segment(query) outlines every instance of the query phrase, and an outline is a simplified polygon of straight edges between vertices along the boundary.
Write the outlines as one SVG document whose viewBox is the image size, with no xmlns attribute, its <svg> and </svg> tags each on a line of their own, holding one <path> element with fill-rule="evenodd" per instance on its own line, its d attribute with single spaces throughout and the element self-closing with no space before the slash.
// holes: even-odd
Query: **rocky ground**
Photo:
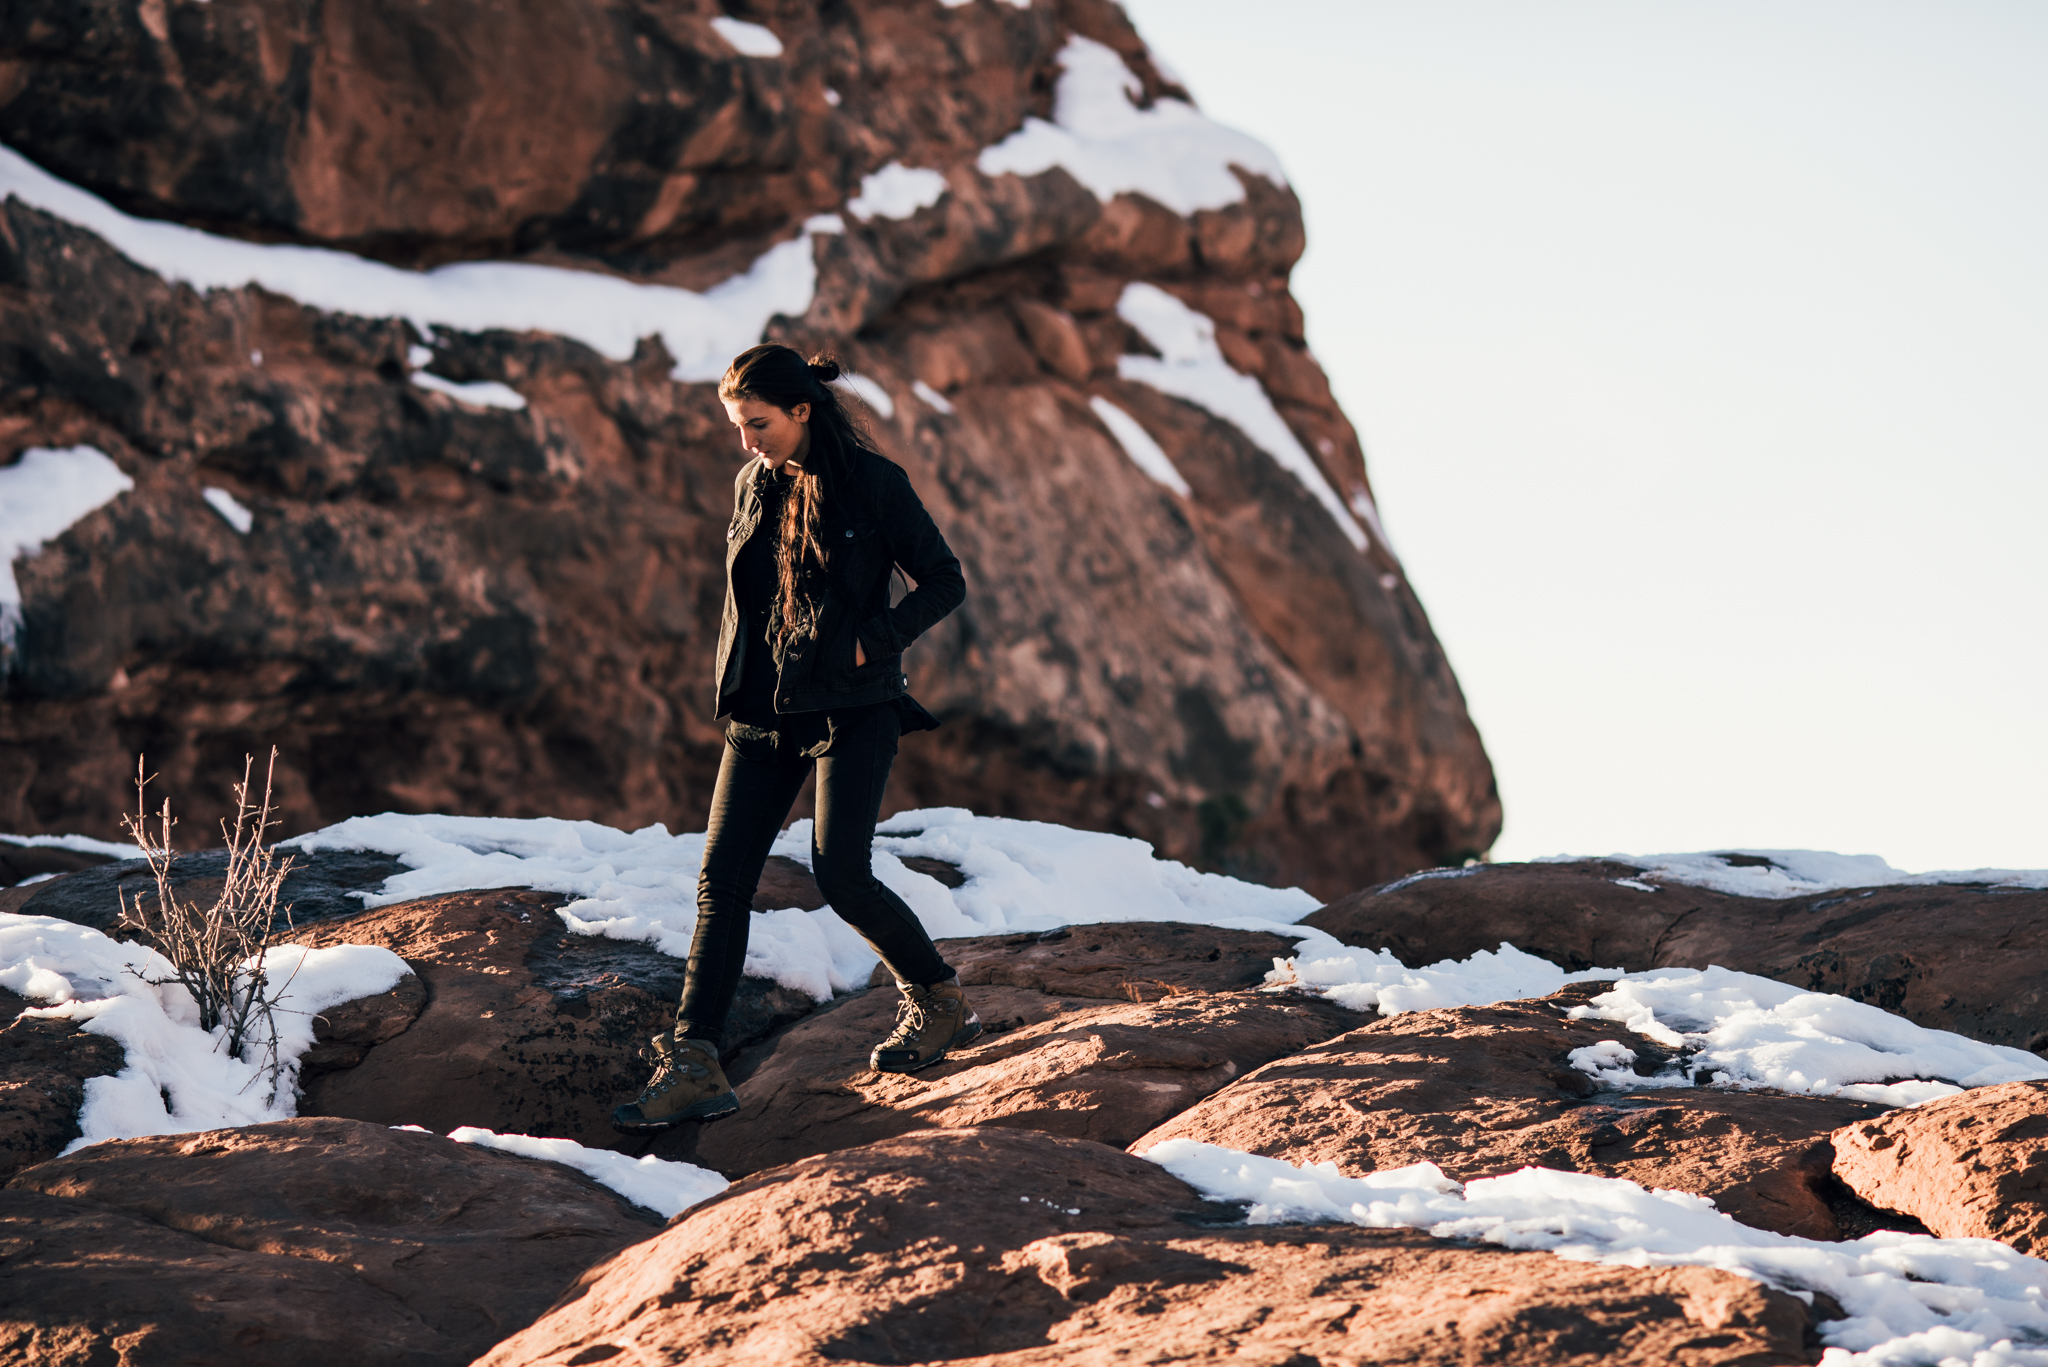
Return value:
<svg viewBox="0 0 2048 1367">
<path fill-rule="evenodd" d="M 0 1031 L 9 1183 L 0 1204 L 0 1350 L 23 1363 L 448 1363 L 746 1362 L 1777 1363 L 1816 1362 L 1833 1307 L 1702 1267 L 1629 1268 L 1348 1223 L 1259 1225 L 1137 1154 L 1179 1138 L 1364 1176 L 1427 1160 L 1461 1182 L 1538 1166 L 1696 1194 L 1751 1228 L 1834 1242 L 1885 1230 L 1992 1239 L 2037 1255 L 2048 1224 L 2048 1082 L 1985 1087 L 1906 1111 L 1838 1098 L 1710 1088 L 1616 1092 L 1568 1060 L 1572 1050 L 1615 1039 L 1655 1059 L 1655 1045 L 1615 1024 L 1566 1014 L 1601 988 L 1580 982 L 1551 997 L 1381 1016 L 1262 987 L 1282 938 L 1188 924 L 1132 923 L 943 942 L 989 1028 L 982 1040 L 907 1078 L 869 1073 L 862 1057 L 894 1013 L 893 985 L 848 992 L 825 1004 L 751 979 L 727 1059 L 744 1105 L 737 1117 L 646 1141 L 610 1133 L 604 1112 L 639 1084 L 638 1045 L 671 1008 L 679 964 L 647 949 L 563 934 L 550 895 L 511 889 L 433 897 L 311 923 L 302 939 L 387 945 L 414 970 L 394 991 L 331 1012 L 309 1066 L 298 1120 L 204 1134 L 100 1143 L 65 1159 L 83 1079 L 120 1068 L 119 1046 L 60 1022 L 20 1017 Z M 1506 905 L 1609 951 L 1667 935 L 1628 900 L 1603 901 L 1591 867 L 1501 866 L 1472 879 L 1433 879 L 1324 908 L 1359 941 L 1489 933 Z M 464 1124 L 691 1162 L 734 1178 L 731 1189 L 667 1222 L 564 1167 L 440 1139 Z M 122 866 L 31 883 L 30 913 L 86 918 Z M 1922 888 L 1884 893 L 1896 955 L 1929 953 L 1908 931 L 1964 894 Z M 2048 987 L 2048 963 L 2020 952 L 2006 962 L 2013 998 Z M 1961 1002 L 1948 1026 L 1968 1034 L 1976 1008 Z M 1814 912 L 1783 904 L 1780 935 Z M 1762 965 L 1778 942 L 1764 935 L 1746 949 Z M 803 892 L 801 867 L 788 867 L 779 890 Z M 1716 912 L 1732 946 L 1744 922 Z"/>
</svg>

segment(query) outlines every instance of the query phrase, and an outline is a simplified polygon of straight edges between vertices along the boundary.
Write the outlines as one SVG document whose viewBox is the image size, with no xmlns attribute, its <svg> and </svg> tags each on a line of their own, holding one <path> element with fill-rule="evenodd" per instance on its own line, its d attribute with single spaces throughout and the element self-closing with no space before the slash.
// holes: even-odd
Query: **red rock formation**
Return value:
<svg viewBox="0 0 2048 1367">
<path fill-rule="evenodd" d="M 1101 201 L 1065 170 L 984 176 L 977 155 L 1050 107 L 1062 49 L 1077 34 L 1120 52 L 1145 101 L 1172 94 L 1119 10 L 1100 0 L 1030 6 L 754 3 L 744 15 L 779 35 L 780 58 L 740 56 L 712 24 L 717 8 L 616 0 L 492 10 L 467 1 L 191 7 L 27 0 L 0 18 L 0 140 L 124 207 L 246 237 L 340 246 L 406 265 L 512 255 L 700 289 L 732 276 L 890 162 L 942 172 L 946 196 L 905 219 L 874 217 L 813 241 L 819 284 L 809 310 L 770 329 L 800 345 L 833 347 L 895 398 L 876 436 L 910 472 L 967 566 L 970 601 L 911 653 L 914 691 L 949 724 L 904 746 L 893 804 L 952 804 L 1141 835 L 1169 855 L 1336 893 L 1487 846 L 1500 824 L 1490 767 L 1420 605 L 1384 543 L 1361 553 L 1307 488 L 1230 423 L 1119 374 L 1119 360 L 1149 349 L 1115 308 L 1127 282 L 1153 282 L 1210 318 L 1228 364 L 1254 378 L 1341 499 L 1369 498 L 1358 441 L 1311 355 L 1285 282 L 1303 238 L 1292 192 L 1245 171 L 1238 201 L 1182 214 L 1132 192 Z M 239 755 L 282 745 L 287 826 L 297 830 L 368 810 L 442 810 L 699 825 L 717 752 L 706 673 L 734 451 L 707 385 L 678 383 L 660 342 L 621 363 L 542 333 L 441 333 L 433 369 L 449 379 L 509 382 L 529 407 L 482 411 L 407 383 L 408 326 L 324 313 L 252 288 L 197 295 L 126 263 L 87 233 L 14 203 L 0 218 L 0 462 L 31 446 L 97 445 L 137 484 L 19 566 L 25 622 L 0 699 L 0 828 L 111 830 L 136 750 L 146 751 L 192 820 L 210 828 Z M 1088 406 L 1107 398 L 1142 422 L 1191 487 L 1184 499 L 1140 473 Z M 222 487 L 256 514 L 242 537 L 199 500 Z"/>
<path fill-rule="evenodd" d="M 0 1196 L 0 1247 L 6 1250 L 7 1275 L 0 1278 L 0 1358 L 13 1363 L 251 1364 L 402 1364 L 406 1367 L 457 1367 L 537 1316 L 580 1269 L 658 1231 L 660 1220 L 567 1168 L 353 1120 L 303 1119 L 193 1135 L 107 1142 L 19 1173 Z"/>
<path fill-rule="evenodd" d="M 1614 1268 L 1349 1226 L 1216 1228 L 1218 1213 L 1165 1171 L 1098 1144 L 1013 1130 L 932 1131 L 812 1159 L 757 1176 L 685 1215 L 661 1235 L 590 1270 L 554 1310 L 483 1357 L 478 1367 L 555 1367 L 617 1359 L 718 1364 L 823 1361 L 1105 1363 L 1130 1360 L 1413 1363 L 1790 1364 L 1807 1362 L 1808 1309 L 1792 1297 L 1715 1270 Z"/>
<path fill-rule="evenodd" d="M 1620 1039 L 1639 1051 L 1653 1046 L 1611 1024 L 1565 1019 L 1560 1010 L 1607 985 L 1576 986 L 1546 1001 L 1411 1012 L 1379 1021 L 1257 1069 L 1133 1142 L 1134 1152 L 1180 1137 L 1298 1162 L 1333 1162 L 1353 1176 L 1430 1160 L 1460 1182 L 1532 1166 L 1583 1172 L 1709 1196 L 1728 1215 L 1761 1228 L 1818 1240 L 1842 1237 L 1828 1199 L 1829 1132 L 1850 1117 L 1878 1115 L 1882 1108 L 1868 1102 L 1681 1088 L 1626 1094 L 1604 1091 L 1568 1061 L 1569 1052 L 1603 1039 Z"/>
<path fill-rule="evenodd" d="M 1998 1239 L 2036 1258 L 2048 1253 L 2048 1082 L 2032 1081 L 1984 1087 L 1845 1127 L 1833 1136 L 1835 1174 L 1868 1203 L 1912 1214 L 1940 1237 Z"/>
<path fill-rule="evenodd" d="M 1673 882 L 1643 883 L 1640 869 L 1591 859 L 1560 864 L 1502 864 L 1356 892 L 1303 918 L 1352 946 L 1387 949 L 1411 967 L 1494 949 L 1503 941 L 1572 969 L 1722 966 L 1869 1003 L 1929 1027 L 2048 1054 L 2048 891 L 1972 885 L 1901 886 L 1843 890 L 1786 899 L 1738 897 Z"/>
</svg>

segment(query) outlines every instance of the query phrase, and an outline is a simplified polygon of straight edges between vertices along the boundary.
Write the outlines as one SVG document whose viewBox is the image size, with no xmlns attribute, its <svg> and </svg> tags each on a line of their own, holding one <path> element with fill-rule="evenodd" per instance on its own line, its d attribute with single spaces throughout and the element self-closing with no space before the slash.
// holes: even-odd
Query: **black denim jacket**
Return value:
<svg viewBox="0 0 2048 1367">
<path fill-rule="evenodd" d="M 831 500 L 818 536 L 827 557 L 823 567 L 807 557 L 797 577 L 802 617 L 798 630 L 776 646 L 776 711 L 786 713 L 846 709 L 902 697 L 909 683 L 902 669 L 904 648 L 965 600 L 961 567 L 900 467 L 878 455 L 862 451 L 854 459 L 854 473 L 862 488 Z M 726 717 L 739 684 L 744 651 L 752 645 L 742 623 L 733 585 L 733 563 L 750 536 L 775 532 L 761 526 L 761 482 L 773 476 L 757 458 L 748 462 L 735 477 L 735 513 L 727 534 L 726 593 L 717 658 L 716 717 Z M 888 603 L 891 571 L 899 565 L 916 587 L 894 608 Z M 855 666 L 855 636 L 864 648 L 867 664 Z"/>
</svg>

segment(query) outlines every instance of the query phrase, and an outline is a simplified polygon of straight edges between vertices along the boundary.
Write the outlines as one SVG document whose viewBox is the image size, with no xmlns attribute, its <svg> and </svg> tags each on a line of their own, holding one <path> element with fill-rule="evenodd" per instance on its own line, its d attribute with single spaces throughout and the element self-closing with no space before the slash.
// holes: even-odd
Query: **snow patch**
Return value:
<svg viewBox="0 0 2048 1367">
<path fill-rule="evenodd" d="M 942 414 L 951 415 L 955 413 L 955 407 L 944 395 L 920 379 L 913 382 L 912 392 L 918 399 L 934 410 Z"/>
<path fill-rule="evenodd" d="M 1572 982 L 1616 980 L 1614 988 L 1567 1013 L 1573 1018 L 1611 1021 L 1679 1053 L 1662 1073 L 1647 1078 L 1634 1073 L 1635 1052 L 1620 1044 L 1596 1044 L 1572 1053 L 1572 1064 L 1616 1087 L 1718 1086 L 1840 1096 L 1898 1107 L 1916 1105 L 1972 1087 L 2048 1077 L 2048 1061 L 2018 1048 L 1981 1043 L 1951 1032 L 1929 1029 L 1870 1005 L 1719 967 L 1651 970 L 1632 974 L 1613 968 L 1570 972 L 1504 943 L 1496 950 L 1409 970 L 1386 950 L 1347 949 L 1320 957 L 1309 951 L 1277 962 L 1267 979 L 1268 991 L 1310 991 L 1351 1009 L 1394 1015 L 1409 1011 L 1483 1005 L 1546 996 Z"/>
<path fill-rule="evenodd" d="M 1183 497 L 1191 497 L 1191 489 L 1163 450 L 1135 418 L 1106 399 L 1096 395 L 1090 401 L 1090 406 L 1130 458 L 1146 475 Z"/>
<path fill-rule="evenodd" d="M 588 1148 L 568 1139 L 499 1134 L 481 1127 L 458 1127 L 446 1136 L 450 1140 L 564 1165 L 586 1175 L 634 1203 L 669 1218 L 726 1190 L 730 1183 L 716 1173 L 684 1162 L 663 1160 L 649 1154 L 636 1160 L 616 1152 Z"/>
<path fill-rule="evenodd" d="M 404 318 L 424 335 L 437 325 L 457 330 L 544 331 L 579 341 L 617 362 L 631 359 L 639 339 L 658 334 L 677 361 L 672 377 L 693 382 L 718 380 L 733 355 L 757 343 L 775 314 L 801 315 L 811 304 L 817 279 L 811 236 L 841 228 L 836 216 L 824 215 L 807 222 L 801 236 L 770 248 L 745 272 L 701 293 L 567 268 L 508 262 L 462 262 L 424 272 L 410 271 L 329 249 L 241 241 L 166 222 L 130 217 L 88 192 L 52 176 L 10 148 L 0 147 L 0 192 L 97 233 L 130 259 L 166 278 L 204 290 L 256 285 L 314 307 L 355 316 Z"/>
<path fill-rule="evenodd" d="M 446 395 L 471 406 L 512 410 L 522 410 L 527 407 L 527 400 L 515 390 L 499 381 L 456 382 L 423 370 L 414 370 L 409 378 L 415 386 Z"/>
<path fill-rule="evenodd" d="M 1623 970 L 1599 968 L 1572 973 L 1503 942 L 1498 951 L 1480 951 L 1462 961 L 1447 960 L 1419 969 L 1405 968 L 1391 952 L 1346 948 L 1335 954 L 1311 958 L 1305 953 L 1277 964 L 1266 980 L 1272 990 L 1309 990 L 1350 1009 L 1392 1015 L 1410 1011 L 1489 1004 L 1551 995 L 1570 982 L 1619 978 Z"/>
<path fill-rule="evenodd" d="M 846 211 L 861 219 L 883 218 L 904 219 L 936 203 L 948 190 L 944 175 L 935 169 L 905 167 L 899 162 L 893 162 L 864 178 L 858 195 L 846 203 Z"/>
<path fill-rule="evenodd" d="M 32 447 L 23 451 L 17 463 L 0 468 L 0 652 L 13 648 L 21 623 L 21 593 L 12 567 L 17 558 L 32 556 L 82 518 L 135 485 L 103 451 L 83 445 L 63 449 Z"/>
<path fill-rule="evenodd" d="M 1245 188 L 1231 168 L 1236 166 L 1279 185 L 1287 184 L 1277 156 L 1256 139 L 1215 124 L 1184 101 L 1164 97 L 1145 110 L 1133 102 L 1142 95 L 1142 84 L 1113 49 L 1078 35 L 1071 38 L 1058 57 L 1063 72 L 1056 86 L 1053 122 L 1029 116 L 1020 130 L 980 154 L 977 164 L 984 175 L 1034 175 L 1062 166 L 1104 203 L 1127 191 L 1142 194 L 1183 216 L 1243 201 Z"/>
<path fill-rule="evenodd" d="M 202 496 L 208 505 L 239 534 L 246 536 L 253 526 L 253 513 L 227 490 L 216 486 L 207 486 L 202 491 Z"/>
<path fill-rule="evenodd" d="M 1648 1191 L 1626 1180 L 1532 1168 L 1459 1186 L 1430 1162 L 1348 1178 L 1332 1163 L 1298 1165 L 1178 1138 L 1142 1153 L 1213 1200 L 1248 1203 L 1252 1225 L 1334 1221 L 1372 1228 L 1420 1228 L 1439 1238 L 1475 1239 L 1518 1250 L 1544 1250 L 1573 1261 L 1642 1267 L 1687 1265 L 1717 1268 L 1812 1299 L 1814 1292 L 1833 1296 L 1849 1316 L 1820 1324 L 1828 1367 L 1903 1367 L 1907 1364 L 1971 1364 L 1975 1367 L 2048 1367 L 2048 1264 L 1993 1241 L 1878 1232 L 1849 1243 L 1822 1242 L 1751 1228 L 1717 1211 L 1709 1199 L 1675 1191 Z"/>
<path fill-rule="evenodd" d="M 171 977 L 171 966 L 158 953 L 140 944 L 118 942 L 93 929 L 50 917 L 0 914 L 0 986 L 46 1005 L 23 1014 L 78 1021 L 85 1032 L 115 1039 L 125 1050 L 124 1067 L 114 1076 L 87 1079 L 79 1121 L 83 1133 L 65 1153 L 108 1139 L 191 1132 L 287 1119 L 295 1113 L 294 1085 L 300 1056 L 313 1044 L 313 1015 L 330 1007 L 392 989 L 410 969 L 401 958 L 381 946 L 347 945 L 312 950 L 296 945 L 274 946 L 265 958 L 273 982 L 290 979 L 278 1002 L 279 1053 L 286 1069 L 274 1094 L 260 1066 L 228 1057 L 225 1029 L 200 1030 L 197 1006 L 183 986 L 145 981 Z"/>
<path fill-rule="evenodd" d="M 1894 868 L 1877 855 L 1844 855 L 1826 851 L 1729 849 L 1723 851 L 1649 855 L 1614 854 L 1601 856 L 1555 855 L 1531 862 L 1550 863 L 1599 859 L 1631 865 L 1660 880 L 1701 887 L 1734 896 L 1786 899 L 1838 890 L 1898 886 L 1981 884 L 2020 889 L 2048 889 L 2048 870 L 1979 869 L 1908 873 Z"/>
<path fill-rule="evenodd" d="M 877 876 L 904 899 L 933 938 L 1045 930 L 1075 924 L 1145 920 L 1178 921 L 1276 933 L 1301 942 L 1310 957 L 1345 952 L 1330 935 L 1293 923 L 1320 904 L 1306 891 L 1258 886 L 1158 859 L 1143 841 L 1043 823 L 977 816 L 957 807 L 902 812 L 878 827 L 873 864 Z M 280 844 L 283 848 L 373 850 L 392 855 L 408 867 L 364 899 L 370 907 L 463 889 L 529 886 L 574 897 L 558 914 L 571 932 L 649 943 L 671 956 L 686 958 L 695 924 L 697 875 L 705 842 L 701 833 L 672 836 L 659 824 L 629 833 L 588 821 L 387 814 L 356 818 Z M 745 971 L 823 999 L 866 983 L 878 957 L 833 911 L 786 908 L 753 914 Z M 905 854 L 943 859 L 961 868 L 967 882 L 955 890 L 902 864 Z M 813 823 L 803 819 L 784 831 L 771 850 L 809 866 Z"/>
<path fill-rule="evenodd" d="M 1118 360 L 1118 374 L 1195 405 L 1232 424 L 1299 481 L 1328 512 L 1349 541 L 1364 552 L 1368 538 L 1318 466 L 1274 408 L 1259 380 L 1234 370 L 1221 353 L 1212 320 L 1156 286 L 1141 281 L 1128 284 L 1119 299 L 1118 314 L 1160 352 L 1161 356 L 1124 355 Z"/>
<path fill-rule="evenodd" d="M 834 386 L 856 397 L 885 420 L 893 419 L 895 407 L 892 396 L 876 382 L 864 376 L 848 372 L 831 382 Z"/>
<path fill-rule="evenodd" d="M 717 16 L 710 19 L 710 25 L 730 46 L 743 55 L 760 58 L 773 58 L 783 55 L 783 45 L 775 33 L 764 26 L 725 16 Z"/>
<path fill-rule="evenodd" d="M 1699 970 L 1665 969 L 1623 976 L 1613 989 L 1568 1013 L 1574 1018 L 1612 1021 L 1685 1054 L 1679 1067 L 1687 1078 L 1742 1088 L 1767 1087 L 1788 1092 L 1841 1096 L 1893 1106 L 1912 1106 L 1973 1087 L 2048 1077 L 2048 1061 L 2021 1049 L 1978 1042 L 1954 1033 L 1926 1028 L 1872 1005 L 1718 967 Z"/>
</svg>

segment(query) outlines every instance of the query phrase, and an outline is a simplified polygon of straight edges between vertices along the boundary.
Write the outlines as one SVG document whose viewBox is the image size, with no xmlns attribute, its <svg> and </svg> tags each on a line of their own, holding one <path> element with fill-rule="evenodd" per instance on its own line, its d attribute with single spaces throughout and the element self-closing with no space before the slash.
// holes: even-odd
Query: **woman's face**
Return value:
<svg viewBox="0 0 2048 1367">
<path fill-rule="evenodd" d="M 730 421 L 740 434 L 743 447 L 749 455 L 760 457 L 771 470 L 780 471 L 784 465 L 794 461 L 800 468 L 809 443 L 808 419 L 811 407 L 807 402 L 785 410 L 758 398 L 723 399 Z"/>
</svg>

